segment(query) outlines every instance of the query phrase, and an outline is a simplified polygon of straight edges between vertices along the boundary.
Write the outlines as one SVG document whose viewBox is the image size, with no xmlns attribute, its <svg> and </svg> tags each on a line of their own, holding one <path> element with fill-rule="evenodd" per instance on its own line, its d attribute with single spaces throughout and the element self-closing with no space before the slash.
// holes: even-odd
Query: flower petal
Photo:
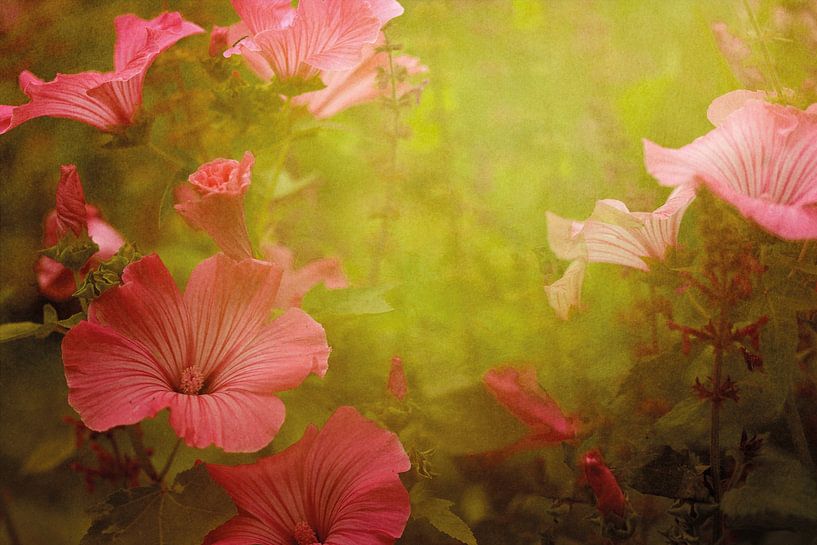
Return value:
<svg viewBox="0 0 817 545">
<path fill-rule="evenodd" d="M 254 340 L 238 345 L 240 350 L 225 359 L 225 364 L 212 374 L 210 388 L 217 391 L 239 389 L 261 393 L 275 392 L 295 388 L 311 373 L 322 376 L 327 372 L 329 349 L 323 327 L 301 310 L 292 308 L 263 329 Z"/>
<path fill-rule="evenodd" d="M 329 258 L 312 261 L 300 269 L 294 270 L 292 253 L 287 247 L 279 246 L 265 247 L 264 252 L 268 259 L 283 269 L 281 284 L 276 297 L 275 306 L 279 308 L 299 307 L 304 296 L 315 286 L 322 283 L 329 289 L 338 289 L 348 287 L 348 282 L 342 271 L 340 260 Z"/>
<path fill-rule="evenodd" d="M 156 254 L 145 257 L 127 266 L 122 276 L 122 284 L 108 290 L 89 306 L 89 321 L 109 327 L 118 333 L 145 346 L 154 359 L 161 366 L 174 388 L 182 370 L 190 365 L 190 359 L 193 355 L 192 336 L 189 317 L 180 293 L 172 277 Z"/>
<path fill-rule="evenodd" d="M 56 219 L 58 232 L 65 234 L 70 230 L 78 236 L 87 230 L 87 216 L 85 199 L 81 183 L 75 165 L 61 165 L 61 174 L 56 193 Z"/>
<path fill-rule="evenodd" d="M 382 26 L 384 25 L 392 19 L 403 14 L 405 9 L 395 0 L 368 0 L 369 7 L 374 16 L 380 20 Z"/>
<path fill-rule="evenodd" d="M 582 258 L 586 257 L 586 248 L 582 239 L 578 236 L 582 231 L 584 224 L 579 222 L 563 218 L 547 210 L 546 214 L 548 243 L 551 250 L 559 259 L 570 260 Z"/>
<path fill-rule="evenodd" d="M 285 408 L 283 403 L 278 397 L 235 390 L 227 392 L 204 393 L 200 395 L 172 394 L 168 405 L 170 409 L 170 424 L 187 445 L 197 448 L 206 448 L 212 444 L 228 452 L 254 452 L 266 446 L 276 435 L 285 418 Z"/>
<path fill-rule="evenodd" d="M 581 297 L 581 292 L 586 266 L 586 261 L 582 259 L 577 259 L 570 264 L 561 278 L 551 284 L 544 287 L 549 303 L 556 313 L 558 317 L 564 320 L 568 319 L 572 308 L 580 305 Z"/>
<path fill-rule="evenodd" d="M 237 515 L 223 525 L 209 533 L 204 541 L 204 545 L 290 545 L 290 541 L 284 541 L 272 535 L 268 527 L 263 523 L 252 517 L 244 515 Z"/>
<path fill-rule="evenodd" d="M 252 35 L 257 34 L 265 30 L 279 30 L 291 25 L 295 15 L 291 0 L 231 0 L 233 7 Z"/>
<path fill-rule="evenodd" d="M 204 230 L 224 252 L 232 258 L 237 260 L 252 257 L 252 249 L 244 216 L 244 194 L 216 193 L 204 195 L 197 199 L 188 200 L 181 191 L 177 191 L 176 196 L 177 203 L 174 207 L 194 229 Z"/>
<path fill-rule="evenodd" d="M 144 20 L 133 14 L 121 15 L 115 18 L 116 39 L 114 50 L 114 65 L 116 71 L 121 71 L 128 67 L 133 60 L 148 50 L 152 54 L 148 64 L 159 54 L 187 36 L 204 32 L 201 27 L 185 20 L 178 12 L 163 13 L 151 20 Z"/>
<path fill-rule="evenodd" d="M 257 337 L 271 310 L 280 279 L 281 272 L 278 268 L 266 262 L 250 259 L 236 261 L 222 254 L 218 254 L 199 264 L 191 273 L 184 296 L 184 301 L 189 312 L 195 341 L 195 361 L 201 373 L 207 377 L 228 367 L 234 355 Z M 216 391 L 221 381 L 208 377 L 209 391 Z"/>
<path fill-rule="evenodd" d="M 168 405 L 171 385 L 165 369 L 156 360 L 145 346 L 124 336 L 110 328 L 94 323 L 83 321 L 68 332 L 62 342 L 62 354 L 69 391 L 68 402 L 80 415 L 83 421 L 91 430 L 104 431 L 114 426 L 134 424 L 152 416 Z"/>
</svg>

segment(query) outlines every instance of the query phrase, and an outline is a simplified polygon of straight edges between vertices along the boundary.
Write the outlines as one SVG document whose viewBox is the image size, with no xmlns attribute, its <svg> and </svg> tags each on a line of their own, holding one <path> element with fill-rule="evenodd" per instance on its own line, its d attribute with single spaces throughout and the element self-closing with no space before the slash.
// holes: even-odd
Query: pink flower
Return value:
<svg viewBox="0 0 817 545">
<path fill-rule="evenodd" d="M 611 471 L 605 464 L 599 450 L 591 450 L 584 454 L 581 460 L 585 478 L 595 495 L 598 509 L 605 517 L 611 514 L 624 518 L 627 511 L 627 504 L 626 499 L 615 477 Z"/>
<path fill-rule="evenodd" d="M 94 268 L 101 262 L 111 258 L 125 242 L 117 231 L 101 218 L 100 213 L 96 207 L 86 204 L 82 187 L 75 165 L 62 165 L 60 180 L 57 187 L 56 208 L 47 215 L 44 224 L 43 246 L 48 247 L 53 246 L 64 236 L 70 232 L 77 236 L 86 231 L 89 236 L 99 247 L 99 251 L 91 257 L 81 272 L 83 276 L 89 270 Z M 49 257 L 41 256 L 35 266 L 40 292 L 53 301 L 62 301 L 70 299 L 77 287 L 72 271 Z"/>
<path fill-rule="evenodd" d="M 254 156 L 248 150 L 240 161 L 219 158 L 202 165 L 188 178 L 188 183 L 177 188 L 175 195 L 175 208 L 191 227 L 206 231 L 226 254 L 236 260 L 252 257 L 252 249 L 244 217 L 244 196 L 251 182 L 251 170 L 254 163 Z"/>
<path fill-rule="evenodd" d="M 529 366 L 520 369 L 509 367 L 492 369 L 484 375 L 483 380 L 485 387 L 492 396 L 513 415 L 529 428 L 526 436 L 501 451 L 502 457 L 524 450 L 534 449 L 572 439 L 576 436 L 577 428 L 573 418 L 566 416 L 556 402 L 538 384 L 535 367 Z"/>
<path fill-rule="evenodd" d="M 391 360 L 391 365 L 388 380 L 388 390 L 394 397 L 400 401 L 404 400 L 408 392 L 408 385 L 401 357 L 395 356 Z"/>
<path fill-rule="evenodd" d="M 348 287 L 348 282 L 342 271 L 340 261 L 332 258 L 320 259 L 309 263 L 299 269 L 294 269 L 294 257 L 292 251 L 284 246 L 265 246 L 264 251 L 266 259 L 283 270 L 283 274 L 275 303 L 276 308 L 300 307 L 303 298 L 313 287 L 322 282 L 328 289 L 339 289 Z"/>
<path fill-rule="evenodd" d="M 179 13 L 164 13 L 149 22 L 131 14 L 118 16 L 115 21 L 117 35 L 114 50 L 114 71 L 102 73 L 93 71 L 76 74 L 58 74 L 53 81 L 45 82 L 28 71 L 21 72 L 19 79 L 21 89 L 31 101 L 19 106 L 0 105 L 0 135 L 31 119 L 44 116 L 67 118 L 88 124 L 107 132 L 115 132 L 133 123 L 138 109 L 142 101 L 142 86 L 147 70 L 159 54 L 183 38 L 203 31 L 200 27 L 183 19 Z"/>
<path fill-rule="evenodd" d="M 667 248 L 676 244 L 681 221 L 686 208 L 694 198 L 694 189 L 688 184 L 676 188 L 670 195 L 664 205 L 652 212 L 631 212 L 623 202 L 611 199 L 597 201 L 594 213 L 584 222 L 569 220 L 547 212 L 548 240 L 551 249 L 558 258 L 573 261 L 561 279 L 545 287 L 549 302 L 560 318 L 567 319 L 571 308 L 579 304 L 586 262 L 602 262 L 622 265 L 646 271 L 650 269 L 644 258 L 659 260 L 664 258 Z"/>
<path fill-rule="evenodd" d="M 233 5 L 242 20 L 243 26 L 228 32 L 226 40 L 232 44 L 231 38 L 242 38 L 237 35 L 246 28 L 247 36 L 225 52 L 225 56 L 240 54 L 245 56 L 255 71 L 265 80 L 273 76 L 283 80 L 294 78 L 310 79 L 323 71 L 349 70 L 360 62 L 364 46 L 375 43 L 382 26 L 404 11 L 396 0 L 301 0 L 295 10 L 287 7 L 288 2 L 280 0 L 232 0 Z"/>
<path fill-rule="evenodd" d="M 213 443 L 227 451 L 248 452 L 262 448 L 275 436 L 285 417 L 284 405 L 273 393 L 298 386 L 310 373 L 325 375 L 329 352 L 323 328 L 300 309 L 290 309 L 272 322 L 268 321 L 281 273 L 274 265 L 251 259 L 235 261 L 220 253 L 194 268 L 183 296 L 157 255 L 147 256 L 125 268 L 121 285 L 110 289 L 89 305 L 88 319 L 71 329 L 62 342 L 62 353 L 69 390 L 68 400 L 90 429 L 98 431 L 136 423 L 169 407 L 170 424 L 188 445 L 202 449 Z"/>
<path fill-rule="evenodd" d="M 383 88 L 378 86 L 377 76 L 379 71 L 389 69 L 388 52 L 378 52 L 376 47 L 384 43 L 382 36 L 375 45 L 367 45 L 363 51 L 363 60 L 354 67 L 348 70 L 322 72 L 321 77 L 326 87 L 320 90 L 299 95 L 292 101 L 296 104 L 304 105 L 318 119 L 328 118 L 350 107 L 375 100 L 381 96 L 390 96 L 392 91 L 390 86 Z M 393 57 L 393 61 L 396 70 L 402 69 L 409 76 L 427 72 L 428 68 L 420 63 L 416 57 L 405 55 Z M 397 84 L 396 94 L 399 99 L 414 87 L 409 83 L 404 81 Z"/>
<path fill-rule="evenodd" d="M 397 475 L 410 469 L 410 462 L 396 435 L 380 428 L 363 417 L 353 407 L 340 407 L 329 419 L 321 431 L 310 425 L 300 441 L 283 451 L 252 464 L 233 467 L 208 464 L 210 474 L 230 495 L 238 508 L 238 515 L 208 535 L 205 544 L 210 545 L 278 545 L 282 544 L 313 545 L 390 545 L 401 536 L 410 512 L 409 496 Z"/>
<path fill-rule="evenodd" d="M 737 91 L 716 99 L 709 110 L 709 119 L 717 128 L 678 150 L 664 148 L 644 140 L 646 169 L 663 185 L 674 186 L 691 183 L 702 184 L 769 232 L 787 240 L 817 239 L 817 105 L 813 105 L 805 111 L 764 101 L 761 94 Z"/>
</svg>

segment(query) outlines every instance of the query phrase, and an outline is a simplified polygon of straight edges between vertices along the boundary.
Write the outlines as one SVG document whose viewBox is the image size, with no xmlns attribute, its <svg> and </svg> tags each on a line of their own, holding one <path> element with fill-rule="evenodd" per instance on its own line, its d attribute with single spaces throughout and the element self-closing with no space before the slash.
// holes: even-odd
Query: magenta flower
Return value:
<svg viewBox="0 0 817 545">
<path fill-rule="evenodd" d="M 200 27 L 183 19 L 179 13 L 164 13 L 148 22 L 132 14 L 118 16 L 115 20 L 116 42 L 114 49 L 114 71 L 102 73 L 93 71 L 76 74 L 58 74 L 53 81 L 45 82 L 28 71 L 21 72 L 19 79 L 21 89 L 31 101 L 19 106 L 0 105 L 0 135 L 31 119 L 46 116 L 71 119 L 85 123 L 107 132 L 115 132 L 134 123 L 137 111 L 142 101 L 142 86 L 147 70 L 159 54 L 183 38 L 204 31 Z"/>
<path fill-rule="evenodd" d="M 248 151 L 244 155 L 241 161 L 219 158 L 202 165 L 188 177 L 188 183 L 177 188 L 175 195 L 175 208 L 191 227 L 205 231 L 227 255 L 237 260 L 252 257 L 252 249 L 244 217 L 244 196 L 251 182 L 251 170 L 254 163 L 254 156 Z"/>
<path fill-rule="evenodd" d="M 139 422 L 169 407 L 171 426 L 188 445 L 202 449 L 213 443 L 227 451 L 248 452 L 262 448 L 275 436 L 285 417 L 284 404 L 273 393 L 298 386 L 310 373 L 325 375 L 329 352 L 323 328 L 300 309 L 290 309 L 270 323 L 269 319 L 281 273 L 275 265 L 251 259 L 235 261 L 220 253 L 194 268 L 183 296 L 157 255 L 147 256 L 125 268 L 121 285 L 110 289 L 89 305 L 88 319 L 73 327 L 63 340 L 62 351 L 70 403 L 90 429 L 98 431 Z"/>
<path fill-rule="evenodd" d="M 300 307 L 303 298 L 312 288 L 321 283 L 328 289 L 339 289 L 348 287 L 348 282 L 342 270 L 339 259 L 329 258 L 321 259 L 311 262 L 296 270 L 294 266 L 294 257 L 292 251 L 287 247 L 279 245 L 264 247 L 265 258 L 282 269 L 283 273 L 275 304 L 276 308 Z"/>
<path fill-rule="evenodd" d="M 301 0 L 293 11 L 284 0 L 231 0 L 244 25 L 226 32 L 227 43 L 232 43 L 231 38 L 241 39 L 236 45 L 225 51 L 224 56 L 239 54 L 245 57 L 255 72 L 266 80 L 274 76 L 282 80 L 293 78 L 311 79 L 323 71 L 349 70 L 360 62 L 365 45 L 376 43 L 381 27 L 404 11 L 396 0 Z M 246 29 L 247 34 L 239 36 Z"/>
<path fill-rule="evenodd" d="M 125 242 L 120 234 L 104 220 L 96 207 L 86 204 L 80 179 L 75 165 L 62 165 L 56 196 L 56 208 L 47 215 L 44 224 L 43 247 L 54 246 L 64 236 L 70 232 L 77 236 L 85 232 L 99 247 L 99 251 L 92 256 L 80 272 L 83 275 L 114 255 Z M 57 261 L 42 255 L 34 266 L 41 294 L 54 301 L 64 301 L 70 299 L 77 288 L 73 272 Z"/>
<path fill-rule="evenodd" d="M 353 407 L 340 407 L 319 431 L 313 426 L 308 427 L 302 439 L 283 451 L 252 464 L 234 467 L 208 464 L 210 474 L 230 495 L 238 508 L 238 515 L 208 535 L 205 545 L 390 545 L 401 536 L 410 513 L 409 496 L 397 475 L 410 469 L 410 462 L 396 435 L 380 428 L 361 416 Z"/>
<path fill-rule="evenodd" d="M 740 213 L 771 233 L 787 240 L 817 239 L 817 105 L 813 105 L 805 111 L 764 101 L 759 94 L 738 90 L 719 98 L 710 106 L 709 119 L 717 128 L 678 150 L 664 148 L 644 140 L 646 169 L 663 185 L 674 186 L 690 183 L 702 184 L 715 194 L 735 207 Z"/>
<path fill-rule="evenodd" d="M 562 278 L 545 287 L 549 302 L 560 318 L 567 319 L 571 309 L 579 304 L 586 263 L 591 262 L 613 263 L 646 271 L 650 269 L 645 259 L 662 260 L 668 247 L 676 245 L 682 217 L 687 207 L 694 198 L 694 189 L 687 184 L 674 189 L 664 205 L 652 212 L 631 212 L 623 202 L 611 199 L 597 201 L 594 213 L 584 222 L 569 220 L 548 212 L 548 241 L 551 249 L 558 258 L 573 261 Z"/>
<path fill-rule="evenodd" d="M 484 375 L 483 380 L 486 389 L 503 407 L 528 427 L 528 433 L 521 439 L 497 453 L 502 457 L 524 450 L 534 449 L 572 439 L 577 435 L 577 425 L 573 418 L 566 416 L 554 399 L 547 394 L 538 383 L 535 368 L 530 365 L 521 369 L 509 367 L 492 369 Z"/>
<path fill-rule="evenodd" d="M 320 90 L 302 94 L 294 98 L 293 102 L 304 106 L 318 119 L 329 118 L 350 107 L 375 100 L 381 96 L 390 96 L 392 91 L 390 86 L 383 88 L 379 87 L 377 80 L 378 71 L 389 69 L 388 53 L 383 51 L 377 52 L 377 46 L 383 44 L 384 40 L 380 39 L 376 45 L 367 45 L 363 51 L 363 59 L 359 64 L 348 70 L 322 72 L 321 77 L 326 87 Z M 427 67 L 421 64 L 418 58 L 406 55 L 392 57 L 396 69 L 403 69 L 410 76 L 429 71 Z M 400 98 L 414 88 L 409 82 L 404 81 L 397 84 L 396 94 Z"/>
</svg>

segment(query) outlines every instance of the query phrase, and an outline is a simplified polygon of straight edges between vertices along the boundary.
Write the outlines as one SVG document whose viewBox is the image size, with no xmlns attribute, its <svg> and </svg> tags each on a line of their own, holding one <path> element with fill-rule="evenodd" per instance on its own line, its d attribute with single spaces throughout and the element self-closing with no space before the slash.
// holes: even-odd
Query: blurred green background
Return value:
<svg viewBox="0 0 817 545">
<path fill-rule="evenodd" d="M 638 325 L 628 308 L 646 289 L 629 279 L 636 274 L 605 265 L 589 266 L 583 298 L 588 309 L 566 324 L 558 320 L 548 306 L 541 286 L 557 277 L 560 266 L 546 249 L 545 210 L 580 219 L 590 214 L 597 198 L 618 198 L 635 210 L 654 210 L 668 194 L 643 169 L 641 138 L 677 147 L 710 130 L 705 111 L 712 98 L 741 86 L 717 48 L 710 25 L 721 20 L 737 31 L 748 30 L 741 2 L 696 0 L 559 0 L 402 0 L 406 12 L 388 27 L 389 38 L 430 68 L 420 102 L 401 115 L 411 135 L 399 143 L 396 174 L 389 167 L 388 112 L 376 103 L 353 108 L 321 124 L 316 135 L 297 141 L 285 166 L 291 177 L 315 176 L 316 184 L 271 203 L 266 218 L 274 227 L 274 239 L 292 248 L 300 264 L 324 256 L 339 256 L 353 287 L 387 286 L 390 314 L 323 318 L 333 352 L 328 375 L 286 395 L 288 419 L 272 450 L 299 438 L 307 422 L 321 421 L 339 404 L 366 406 L 383 399 L 390 358 L 398 354 L 404 361 L 411 390 L 433 405 L 451 392 L 475 387 L 486 370 L 503 363 L 528 362 L 538 367 L 540 383 L 571 413 L 609 401 L 629 364 Z M 157 226 L 164 188 L 185 179 L 143 148 L 105 149 L 106 137 L 91 127 L 67 120 L 40 118 L 0 136 L 0 321 L 39 320 L 44 300 L 38 297 L 32 268 L 41 239 L 41 219 L 52 208 L 60 163 L 76 163 L 89 201 L 102 209 L 107 219 L 145 252 L 158 251 L 182 285 L 193 265 L 216 250 L 203 233 L 194 233 L 173 213 Z M 102 486 L 91 496 L 65 464 L 40 474 L 23 470 L 29 454 L 45 441 L 65 442 L 66 389 L 59 359 L 59 338 L 28 340 L 0 346 L 0 482 L 25 543 L 76 543 L 89 523 L 84 510 L 111 491 Z M 238 20 L 227 1 L 50 1 L 22 3 L 19 19 L 3 23 L 0 41 L 0 104 L 22 103 L 15 78 L 25 68 L 48 80 L 56 73 L 111 69 L 114 16 L 131 11 L 148 18 L 173 9 L 205 28 Z M 185 86 L 202 94 L 212 84 L 206 73 L 208 35 L 183 40 L 156 61 L 146 77 L 145 105 L 155 106 L 168 64 L 184 61 Z M 256 182 L 271 166 L 263 125 L 250 133 L 224 133 L 216 126 L 201 128 L 208 141 L 189 153 L 200 162 L 217 157 L 238 158 L 246 148 L 257 153 Z M 426 429 L 428 445 L 457 454 L 505 437 L 469 437 L 469 423 L 441 410 L 439 428 Z M 796 86 L 810 65 L 798 43 L 775 44 L 785 84 Z M 174 442 L 162 414 L 145 428 L 160 461 Z M 251 458 L 185 449 L 176 465 L 181 470 L 197 458 L 233 462 Z M 155 139 L 184 152 L 187 136 L 171 133 Z M 208 102 L 193 97 L 186 106 L 192 116 Z M 762 21 L 769 20 L 771 3 L 756 5 Z M 463 418 L 478 418 L 479 407 L 463 406 Z M 389 211 L 384 237 L 382 211 Z"/>
</svg>

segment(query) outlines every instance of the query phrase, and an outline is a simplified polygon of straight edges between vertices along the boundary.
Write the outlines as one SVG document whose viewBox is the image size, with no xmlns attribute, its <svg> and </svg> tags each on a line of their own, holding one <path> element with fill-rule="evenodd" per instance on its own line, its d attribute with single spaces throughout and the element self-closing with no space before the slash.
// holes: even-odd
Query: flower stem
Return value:
<svg viewBox="0 0 817 545">
<path fill-rule="evenodd" d="M 785 402 L 784 409 L 784 414 L 794 447 L 798 457 L 803 466 L 812 471 L 815 471 L 815 465 L 810 452 L 808 443 L 806 439 L 802 422 L 793 393 L 790 391 Z"/>
<path fill-rule="evenodd" d="M 155 482 L 160 482 L 161 480 L 147 453 L 146 449 L 143 442 L 143 434 L 141 428 L 138 424 L 131 426 L 127 426 L 126 429 L 138 461 L 143 470 L 150 479 Z"/>
<path fill-rule="evenodd" d="M 723 349 L 719 338 L 715 347 L 712 382 L 715 395 L 711 401 L 710 443 L 709 456 L 714 498 L 716 507 L 713 517 L 712 541 L 713 545 L 718 542 L 722 534 L 722 515 L 720 507 L 721 495 L 720 452 L 720 411 L 721 399 L 718 397 L 721 385 L 721 371 L 723 360 Z"/>
<path fill-rule="evenodd" d="M 748 15 L 761 46 L 763 57 L 767 67 L 770 82 L 776 95 L 778 100 L 784 99 L 783 88 L 773 62 L 771 54 L 762 31 L 752 8 L 748 0 L 743 0 L 744 7 Z"/>
<path fill-rule="evenodd" d="M 75 289 L 79 289 L 83 281 L 82 274 L 78 271 L 72 271 L 74 279 L 75 285 Z M 83 313 L 87 316 L 88 308 L 88 303 L 86 299 L 82 297 L 78 297 Z"/>
<path fill-rule="evenodd" d="M 172 450 L 158 476 L 160 481 L 162 481 L 169 471 L 172 465 L 172 463 L 178 451 L 181 444 L 181 438 L 178 438 Z"/>
</svg>

